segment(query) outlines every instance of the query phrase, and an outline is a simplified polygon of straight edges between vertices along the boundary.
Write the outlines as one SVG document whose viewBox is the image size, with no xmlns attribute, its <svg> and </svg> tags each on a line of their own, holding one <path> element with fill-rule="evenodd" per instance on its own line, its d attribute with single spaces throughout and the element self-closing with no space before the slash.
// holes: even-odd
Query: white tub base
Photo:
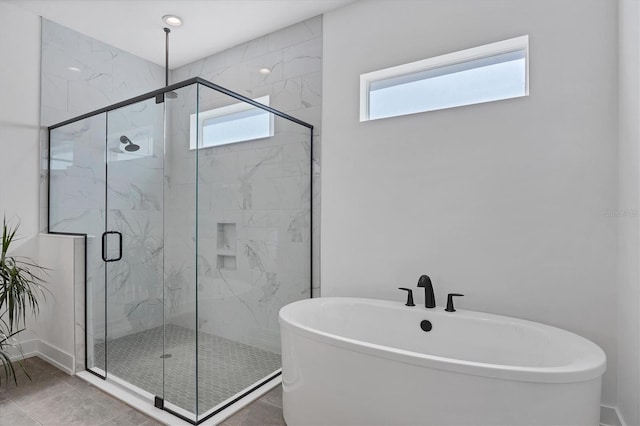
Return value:
<svg viewBox="0 0 640 426">
<path fill-rule="evenodd" d="M 412 425 L 599 426 L 600 416 L 601 379 L 606 367 L 606 355 L 596 344 L 567 331 L 542 324 L 509 317 L 469 311 L 446 312 L 440 308 L 428 310 L 423 307 L 405 307 L 401 303 L 368 299 L 335 297 L 305 300 L 285 306 L 280 312 L 282 348 L 283 413 L 288 426 L 328 425 Z M 425 332 L 421 324 L 429 320 L 433 325 Z"/>
<path fill-rule="evenodd" d="M 283 413 L 288 426 L 315 425 L 414 425 L 537 425 L 580 425 L 598 426 L 601 388 L 601 378 L 572 383 L 529 383 L 476 376 L 426 368 L 360 353 L 314 341 L 283 329 L 283 340 L 289 340 L 294 350 L 283 353 Z"/>
</svg>

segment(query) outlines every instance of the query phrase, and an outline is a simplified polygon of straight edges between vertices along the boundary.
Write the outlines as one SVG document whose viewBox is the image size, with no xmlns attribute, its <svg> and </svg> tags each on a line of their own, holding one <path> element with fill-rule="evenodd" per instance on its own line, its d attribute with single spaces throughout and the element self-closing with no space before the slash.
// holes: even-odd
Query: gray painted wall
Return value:
<svg viewBox="0 0 640 426">
<path fill-rule="evenodd" d="M 638 262 L 640 258 L 639 246 L 640 192 L 640 177 L 638 166 L 640 156 L 640 125 L 638 121 L 640 114 L 640 34 L 638 29 L 640 25 L 640 8 L 637 0 L 622 0 L 619 4 L 619 52 L 620 56 L 619 69 L 619 106 L 620 140 L 618 156 L 619 181 L 618 200 L 618 269 L 619 288 L 618 301 L 618 352 L 619 356 L 618 395 L 617 403 L 620 413 L 628 425 L 640 425 L 640 294 Z"/>
<path fill-rule="evenodd" d="M 503 314 L 537 321 L 570 330 L 597 342 L 608 354 L 608 370 L 604 376 L 603 403 L 615 405 L 617 364 L 616 321 L 616 220 L 606 213 L 616 208 L 617 102 L 617 9 L 616 2 L 563 0 L 554 2 L 490 0 L 424 1 L 363 1 L 324 15 L 323 156 L 322 185 L 322 296 L 347 295 L 403 300 L 397 286 L 414 286 L 419 275 L 427 272 L 433 279 L 438 305 L 445 304 L 446 292 L 463 292 L 459 308 Z M 526 34 L 530 37 L 530 97 L 359 123 L 359 75 L 368 72 Z"/>
<path fill-rule="evenodd" d="M 7 219 L 19 219 L 21 223 L 20 234 L 24 237 L 34 236 L 38 231 L 38 173 L 39 161 L 38 154 L 40 79 L 40 18 L 14 5 L 0 2 L 0 13 L 8 19 L 5 29 L 12 36 L 0 38 L 0 51 L 3 57 L 3 64 L 0 68 L 0 79 L 3 95 L 0 99 L 0 146 L 2 150 L 2 157 L 0 171 L 0 215 L 6 215 Z"/>
</svg>

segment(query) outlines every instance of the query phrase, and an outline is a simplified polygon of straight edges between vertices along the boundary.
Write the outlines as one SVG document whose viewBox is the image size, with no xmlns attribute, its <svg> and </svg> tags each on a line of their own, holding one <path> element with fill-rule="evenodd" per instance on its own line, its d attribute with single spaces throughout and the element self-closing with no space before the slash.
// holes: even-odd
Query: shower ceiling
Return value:
<svg viewBox="0 0 640 426">
<path fill-rule="evenodd" d="M 348 4 L 355 0 L 189 0 L 177 1 L 139 0 L 133 1 L 115 0 L 0 0 L 25 8 L 50 20 L 160 65 L 164 66 L 164 50 L 162 39 L 163 16 L 169 14 L 180 16 L 185 23 L 172 33 L 172 50 L 171 67 L 175 68 L 304 20 Z"/>
</svg>

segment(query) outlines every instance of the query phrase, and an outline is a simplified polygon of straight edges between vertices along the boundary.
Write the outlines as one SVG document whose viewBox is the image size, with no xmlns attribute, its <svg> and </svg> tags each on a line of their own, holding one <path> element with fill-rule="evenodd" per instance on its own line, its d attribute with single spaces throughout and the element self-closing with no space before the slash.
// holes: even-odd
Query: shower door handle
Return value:
<svg viewBox="0 0 640 426">
<path fill-rule="evenodd" d="M 107 231 L 102 234 L 102 258 L 104 262 L 113 262 L 118 261 L 122 259 L 122 233 L 115 231 Z M 118 236 L 119 244 L 118 257 L 111 259 L 107 259 L 107 239 L 109 234 L 114 234 Z"/>
</svg>

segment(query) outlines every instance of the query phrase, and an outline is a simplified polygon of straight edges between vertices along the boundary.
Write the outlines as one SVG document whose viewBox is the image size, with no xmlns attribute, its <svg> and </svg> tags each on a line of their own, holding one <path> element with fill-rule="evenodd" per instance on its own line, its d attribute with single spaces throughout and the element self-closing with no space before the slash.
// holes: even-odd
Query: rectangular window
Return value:
<svg viewBox="0 0 640 426">
<path fill-rule="evenodd" d="M 242 102 L 198 113 L 198 120 L 195 113 L 190 116 L 190 149 L 195 149 L 197 140 L 199 148 L 211 147 L 246 141 L 270 137 L 274 135 L 274 118 L 272 113 Z M 264 105 L 269 106 L 269 95 L 254 100 Z"/>
<path fill-rule="evenodd" d="M 515 38 L 373 72 L 361 75 L 360 121 L 364 121 L 500 100 L 524 96 L 528 96 L 528 35 Z"/>
</svg>

